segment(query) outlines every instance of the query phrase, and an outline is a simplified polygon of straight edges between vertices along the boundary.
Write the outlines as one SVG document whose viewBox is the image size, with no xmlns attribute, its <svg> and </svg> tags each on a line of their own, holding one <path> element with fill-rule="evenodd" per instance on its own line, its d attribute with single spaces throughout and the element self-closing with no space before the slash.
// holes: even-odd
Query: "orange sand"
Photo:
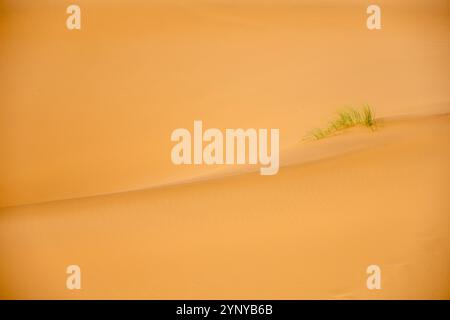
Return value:
<svg viewBox="0 0 450 320">
<path fill-rule="evenodd" d="M 449 190 L 450 184 L 450 81 L 450 21 L 448 1 L 377 1 L 382 7 L 383 30 L 371 32 L 365 28 L 365 3 L 354 1 L 221 1 L 205 0 L 182 5 L 175 1 L 77 1 L 82 8 L 82 31 L 72 33 L 65 29 L 65 3 L 49 0 L 36 6 L 27 1 L 1 1 L 0 7 L 0 298 L 178 298 L 251 298 L 255 299 L 310 298 L 437 298 L 450 298 Z M 178 127 L 189 127 L 198 119 L 215 128 L 280 128 L 281 136 L 281 168 L 276 176 L 260 176 L 256 167 L 175 167 L 170 160 L 170 133 Z M 325 124 L 340 106 L 370 103 L 381 120 L 377 132 L 359 127 L 320 141 L 302 141 L 307 131 Z M 372 263 L 382 267 L 382 290 L 369 291 L 366 287 L 366 267 Z M 81 265 L 82 291 L 65 289 L 67 265 Z"/>
</svg>

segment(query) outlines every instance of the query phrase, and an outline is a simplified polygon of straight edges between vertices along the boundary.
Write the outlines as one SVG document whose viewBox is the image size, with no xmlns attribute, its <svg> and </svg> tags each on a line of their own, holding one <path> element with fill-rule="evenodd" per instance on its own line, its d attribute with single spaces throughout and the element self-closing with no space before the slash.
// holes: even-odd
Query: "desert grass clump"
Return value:
<svg viewBox="0 0 450 320">
<path fill-rule="evenodd" d="M 325 128 L 319 128 L 315 129 L 311 132 L 311 136 L 315 139 L 322 139 L 329 136 L 334 134 L 339 131 L 349 128 L 357 126 L 364 126 L 372 129 L 373 131 L 376 127 L 375 115 L 372 109 L 368 106 L 364 106 L 359 110 L 353 108 L 349 108 L 338 113 L 337 118 L 329 123 L 329 125 Z"/>
</svg>

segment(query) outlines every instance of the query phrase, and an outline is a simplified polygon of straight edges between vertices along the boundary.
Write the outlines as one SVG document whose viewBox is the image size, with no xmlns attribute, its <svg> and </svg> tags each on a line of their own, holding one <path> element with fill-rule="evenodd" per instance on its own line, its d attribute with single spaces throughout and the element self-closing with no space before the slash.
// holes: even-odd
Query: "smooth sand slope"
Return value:
<svg viewBox="0 0 450 320">
<path fill-rule="evenodd" d="M 291 154 L 291 164 L 282 168 L 277 176 L 266 177 L 251 173 L 170 187 L 4 209 L 0 210 L 0 298 L 345 298 L 449 298 L 450 240 L 448 235 L 450 204 L 448 197 L 450 182 L 450 116 L 443 115 L 382 122 L 378 131 L 351 130 L 341 135 L 313 143 L 321 148 L 321 155 L 332 149 L 331 157 L 297 165 L 295 155 L 309 147 L 301 142 Z M 82 267 L 82 291 L 65 290 L 65 267 L 71 263 Z M 382 268 L 382 291 L 369 291 L 366 287 L 366 267 L 375 263 Z M 349 138 L 355 146 L 362 140 L 367 147 L 335 154 L 339 145 L 345 150 Z"/>
<path fill-rule="evenodd" d="M 280 128 L 280 148 L 286 149 L 303 137 L 308 130 L 322 125 L 341 107 L 371 104 L 379 117 L 403 114 L 449 112 L 450 90 L 450 13 L 448 0 L 376 1 L 382 8 L 383 29 L 371 32 L 366 28 L 367 2 L 352 0 L 272 0 L 128 1 L 78 0 L 82 10 L 82 30 L 69 32 L 65 26 L 67 3 L 63 1 L 41 0 L 37 3 L 27 0 L 3 0 L 0 5 L 0 207 L 11 206 L 134 190 L 194 178 L 209 173 L 209 167 L 174 167 L 170 161 L 171 133 L 176 128 L 192 128 L 193 120 L 201 120 L 207 128 Z"/>
<path fill-rule="evenodd" d="M 367 2 L 354 0 L 207 0 L 189 1 L 167 0 L 76 0 L 82 10 L 82 30 L 71 32 L 65 28 L 67 2 L 52 0 L 0 0 L 0 298 L 449 298 L 450 128 L 449 115 L 431 116 L 450 112 L 450 5 L 448 0 L 376 0 L 382 9 L 382 30 L 370 31 L 366 28 Z M 193 120 L 202 120 L 207 128 L 280 128 L 281 167 L 278 175 L 261 177 L 255 167 L 174 166 L 170 159 L 172 131 L 177 128 L 192 128 Z M 302 141 L 308 130 L 325 125 L 340 107 L 358 107 L 368 102 L 382 120 L 376 133 L 361 127 L 321 141 Z M 66 267 L 72 263 L 82 266 L 82 291 L 66 290 Z M 366 290 L 366 267 L 372 263 L 382 267 L 382 291 Z"/>
</svg>

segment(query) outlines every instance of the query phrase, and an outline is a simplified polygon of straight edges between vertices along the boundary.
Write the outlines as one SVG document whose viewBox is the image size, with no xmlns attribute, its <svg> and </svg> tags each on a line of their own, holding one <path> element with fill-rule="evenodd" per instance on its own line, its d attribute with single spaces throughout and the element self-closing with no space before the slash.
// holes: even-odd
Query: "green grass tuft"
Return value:
<svg viewBox="0 0 450 320">
<path fill-rule="evenodd" d="M 373 131 L 376 127 L 375 115 L 372 109 L 368 106 L 364 106 L 359 110 L 353 108 L 349 108 L 343 111 L 339 112 L 337 118 L 331 122 L 329 124 L 325 129 L 318 128 L 313 130 L 309 135 L 315 139 L 322 139 L 329 136 L 334 134 L 339 131 L 349 128 L 357 126 L 364 126 L 372 129 Z"/>
</svg>

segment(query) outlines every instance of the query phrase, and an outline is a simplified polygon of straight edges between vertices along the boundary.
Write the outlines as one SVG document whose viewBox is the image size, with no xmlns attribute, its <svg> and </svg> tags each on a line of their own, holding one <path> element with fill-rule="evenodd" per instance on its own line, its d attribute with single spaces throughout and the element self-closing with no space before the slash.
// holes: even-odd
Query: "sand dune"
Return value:
<svg viewBox="0 0 450 320">
<path fill-rule="evenodd" d="M 327 299 L 366 298 L 450 298 L 449 188 L 450 184 L 450 81 L 450 13 L 448 0 L 377 0 L 382 9 L 382 30 L 370 31 L 366 28 L 366 2 L 353 0 L 210 0 L 188 1 L 166 0 L 78 0 L 82 13 L 82 30 L 68 31 L 65 25 L 67 2 L 53 0 L 3 0 L 0 7 L 0 298 L 180 298 Z M 261 177 L 256 166 L 175 166 L 170 160 L 172 130 L 191 126 L 195 119 L 212 128 L 280 128 L 281 167 L 278 175 Z M 337 110 L 346 106 L 360 106 L 367 103 L 374 108 L 380 126 L 376 131 L 358 127 L 319 141 L 303 140 L 309 130 L 326 124 Z M 82 291 L 66 289 L 66 266 L 78 264 L 82 271 Z M 382 269 L 382 290 L 366 289 L 366 268 L 373 263 Z"/>
<path fill-rule="evenodd" d="M 209 174 L 209 167 L 174 167 L 170 160 L 170 134 L 176 128 L 191 126 L 194 120 L 202 120 L 205 126 L 219 128 L 281 128 L 280 147 L 287 150 L 313 128 L 321 125 L 341 107 L 369 103 L 375 108 L 378 118 L 402 114 L 449 112 L 449 87 L 450 25 L 448 1 L 378 1 L 383 8 L 383 30 L 371 33 L 366 27 L 366 3 L 358 1 L 254 1 L 250 0 L 230 1 L 207 0 L 195 2 L 161 1 L 80 1 L 84 18 L 81 32 L 70 32 L 64 27 L 66 3 L 52 0 L 35 5 L 26 0 L 7 0 L 0 5 L 0 101 L 0 149 L 4 156 L 0 157 L 0 206 L 11 206 L 111 193 L 156 186 Z"/>
<path fill-rule="evenodd" d="M 0 213 L 0 250 L 3 256 L 0 271 L 0 297 L 6 298 L 307 298 L 449 298 L 450 242 L 448 236 L 450 204 L 448 200 L 450 148 L 447 140 L 450 133 L 450 115 L 391 121 L 374 133 L 352 131 L 320 142 L 346 146 L 346 139 L 363 140 L 366 147 L 325 159 L 282 167 L 278 175 L 267 177 L 252 173 L 171 187 L 2 209 Z M 83 271 L 83 290 L 76 292 L 64 288 L 65 266 L 78 263 Z M 370 291 L 365 287 L 366 267 L 371 264 L 378 264 L 383 271 L 382 290 Z"/>
</svg>

